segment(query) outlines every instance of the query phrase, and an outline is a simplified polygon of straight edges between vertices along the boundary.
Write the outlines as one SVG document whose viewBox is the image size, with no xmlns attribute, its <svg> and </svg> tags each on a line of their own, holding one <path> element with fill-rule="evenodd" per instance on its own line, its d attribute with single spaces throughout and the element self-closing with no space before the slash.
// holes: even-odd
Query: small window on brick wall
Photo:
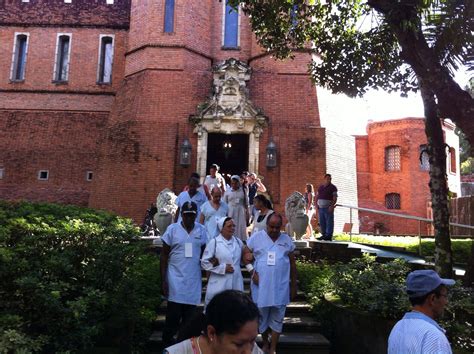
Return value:
<svg viewBox="0 0 474 354">
<path fill-rule="evenodd" d="M 385 171 L 400 171 L 400 147 L 398 146 L 389 146 L 385 148 Z"/>
<path fill-rule="evenodd" d="M 449 150 L 450 171 L 450 172 L 455 174 L 457 172 L 456 157 L 456 150 L 452 147 L 450 147 Z"/>
<path fill-rule="evenodd" d="M 93 177 L 93 172 L 91 171 L 87 171 L 86 174 L 86 180 L 88 181 L 92 181 Z"/>
<path fill-rule="evenodd" d="M 0 167 L 0 180 L 3 179 L 4 179 L 5 175 L 5 169 L 4 167 Z"/>
<path fill-rule="evenodd" d="M 396 193 L 390 193 L 385 195 L 385 200 L 386 208 L 389 209 L 401 209 L 401 205 L 400 194 Z"/>
<path fill-rule="evenodd" d="M 114 4 L 114 0 L 106 0 L 106 4 L 110 5 Z"/>
<path fill-rule="evenodd" d="M 47 170 L 40 170 L 38 173 L 38 179 L 41 180 L 48 180 L 49 178 L 49 171 Z"/>
<path fill-rule="evenodd" d="M 424 145 L 420 145 L 419 150 L 419 156 L 420 166 L 420 170 L 425 171 L 429 171 L 430 169 L 429 157 L 427 148 L 428 148 L 426 144 L 422 144 Z"/>
<path fill-rule="evenodd" d="M 175 0 L 165 0 L 164 24 L 164 32 L 167 33 L 173 33 L 174 31 L 174 20 L 175 4 Z"/>
<path fill-rule="evenodd" d="M 12 64 L 11 73 L 11 81 L 21 81 L 25 79 L 25 74 L 26 62 L 28 47 L 28 33 L 16 33 L 15 36 L 13 52 Z"/>
</svg>

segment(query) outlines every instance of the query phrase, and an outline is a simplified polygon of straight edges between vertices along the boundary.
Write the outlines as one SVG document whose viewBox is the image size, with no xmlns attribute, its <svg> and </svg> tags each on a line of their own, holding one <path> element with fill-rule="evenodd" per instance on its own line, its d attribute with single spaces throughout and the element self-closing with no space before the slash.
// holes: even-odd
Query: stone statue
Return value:
<svg viewBox="0 0 474 354">
<path fill-rule="evenodd" d="M 176 202 L 177 196 L 168 188 L 166 188 L 158 194 L 156 204 L 157 209 L 157 213 L 155 214 L 154 219 L 158 232 L 162 235 L 164 234 L 168 226 L 173 222 L 177 208 Z"/>
<path fill-rule="evenodd" d="M 306 202 L 304 196 L 299 192 L 295 191 L 288 197 L 285 203 L 285 214 L 288 221 L 286 227 L 286 231 L 290 237 L 294 237 L 296 240 L 300 240 L 302 236 L 306 234 L 307 226 L 308 228 L 309 219 L 305 212 L 306 210 Z"/>
</svg>

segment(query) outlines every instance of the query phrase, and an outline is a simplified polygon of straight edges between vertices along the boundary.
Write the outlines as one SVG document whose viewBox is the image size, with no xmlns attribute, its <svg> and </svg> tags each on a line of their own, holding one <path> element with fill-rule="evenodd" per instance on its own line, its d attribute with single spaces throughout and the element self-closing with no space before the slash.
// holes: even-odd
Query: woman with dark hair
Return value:
<svg viewBox="0 0 474 354">
<path fill-rule="evenodd" d="M 243 277 L 241 271 L 241 265 L 244 259 L 244 252 L 246 248 L 242 241 L 234 236 L 235 229 L 235 225 L 231 217 L 222 217 L 217 220 L 217 226 L 220 232 L 218 236 L 210 241 L 206 247 L 201 260 L 201 267 L 210 273 L 205 296 L 205 306 L 207 306 L 211 300 L 216 294 L 226 290 L 243 290 Z M 251 254 L 248 248 L 246 253 Z"/>
<path fill-rule="evenodd" d="M 271 202 L 263 195 L 256 195 L 254 198 L 254 207 L 258 210 L 253 220 L 252 227 L 252 231 L 251 235 L 253 235 L 257 232 L 262 230 L 266 230 L 267 219 L 274 211 Z"/>
<path fill-rule="evenodd" d="M 258 334 L 258 328 L 259 312 L 257 307 L 249 296 L 243 292 L 232 290 L 227 290 L 214 296 L 207 307 L 206 314 L 202 314 L 194 319 L 193 323 L 199 324 L 194 331 L 192 326 L 189 326 L 188 333 L 181 332 L 181 337 L 185 336 L 189 338 L 164 350 L 165 354 L 260 354 L 264 352 L 256 345 L 255 341 Z"/>
<path fill-rule="evenodd" d="M 306 215 L 308 215 L 309 224 L 308 225 L 306 234 L 306 238 L 311 238 L 313 235 L 313 230 L 312 226 L 311 221 L 315 212 L 315 204 L 314 200 L 315 200 L 314 188 L 312 184 L 308 183 L 306 185 L 306 191 L 304 195 L 305 200 L 306 204 L 306 212 L 305 210 Z"/>
</svg>

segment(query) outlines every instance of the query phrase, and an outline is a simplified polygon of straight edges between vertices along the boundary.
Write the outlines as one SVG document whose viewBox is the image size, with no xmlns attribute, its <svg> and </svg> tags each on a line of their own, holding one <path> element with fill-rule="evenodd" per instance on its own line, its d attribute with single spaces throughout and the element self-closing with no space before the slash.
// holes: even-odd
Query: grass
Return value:
<svg viewBox="0 0 474 354">
<path fill-rule="evenodd" d="M 419 243 L 419 238 L 410 236 L 380 236 L 358 235 L 352 235 L 352 242 L 360 243 L 404 248 L 407 252 L 418 253 Z M 454 262 L 460 264 L 467 264 L 472 247 L 473 239 L 452 239 L 451 244 Z M 422 238 L 421 248 L 422 248 L 422 256 L 434 256 L 435 244 L 434 238 Z M 346 234 L 335 235 L 334 239 L 338 241 L 349 241 L 350 236 Z"/>
</svg>

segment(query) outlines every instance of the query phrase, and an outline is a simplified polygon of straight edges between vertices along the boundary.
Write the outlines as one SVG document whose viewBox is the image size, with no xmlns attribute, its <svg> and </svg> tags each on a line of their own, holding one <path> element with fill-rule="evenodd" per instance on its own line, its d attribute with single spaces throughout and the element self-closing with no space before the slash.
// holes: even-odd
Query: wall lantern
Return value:
<svg viewBox="0 0 474 354">
<path fill-rule="evenodd" d="M 271 139 L 268 145 L 267 144 L 266 153 L 266 166 L 270 168 L 275 167 L 276 167 L 277 163 L 277 148 L 275 144 Z"/>
<path fill-rule="evenodd" d="M 185 138 L 180 148 L 180 165 L 183 166 L 189 166 L 191 163 L 191 154 L 192 148 L 191 144 L 187 138 Z"/>
</svg>

